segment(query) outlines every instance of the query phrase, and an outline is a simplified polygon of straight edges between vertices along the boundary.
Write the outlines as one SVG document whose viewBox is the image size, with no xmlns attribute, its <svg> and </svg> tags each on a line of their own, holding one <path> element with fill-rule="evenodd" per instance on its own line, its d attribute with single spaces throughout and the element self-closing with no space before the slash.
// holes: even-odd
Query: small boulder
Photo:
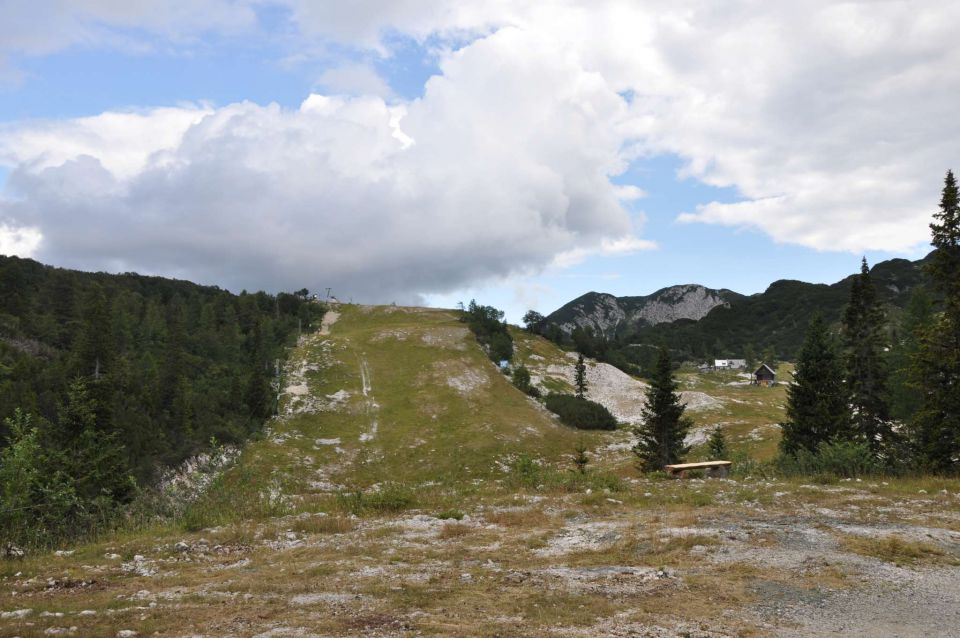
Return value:
<svg viewBox="0 0 960 638">
<path fill-rule="evenodd" d="M 19 619 L 24 618 L 32 613 L 32 609 L 24 608 L 26 609 L 21 609 L 12 611 L 0 612 L 0 619 Z"/>
</svg>

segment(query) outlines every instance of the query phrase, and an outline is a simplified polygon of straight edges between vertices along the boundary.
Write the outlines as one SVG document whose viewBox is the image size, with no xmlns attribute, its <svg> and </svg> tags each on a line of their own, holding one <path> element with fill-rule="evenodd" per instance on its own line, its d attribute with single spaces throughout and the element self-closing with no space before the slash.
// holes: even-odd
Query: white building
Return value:
<svg viewBox="0 0 960 638">
<path fill-rule="evenodd" d="M 746 368 L 746 360 L 742 359 L 715 359 L 714 368 L 719 370 L 722 369 L 741 369 Z"/>
</svg>

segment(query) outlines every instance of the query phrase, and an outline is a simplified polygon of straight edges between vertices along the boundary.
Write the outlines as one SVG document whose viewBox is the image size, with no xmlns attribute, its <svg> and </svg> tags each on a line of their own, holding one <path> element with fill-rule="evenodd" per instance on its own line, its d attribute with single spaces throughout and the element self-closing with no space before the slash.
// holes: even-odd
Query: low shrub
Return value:
<svg viewBox="0 0 960 638">
<path fill-rule="evenodd" d="M 464 518 L 464 514 L 462 511 L 454 509 L 450 509 L 439 513 L 435 516 L 439 519 L 444 520 L 455 520 L 459 521 Z"/>
<path fill-rule="evenodd" d="M 364 492 L 360 490 L 347 491 L 337 494 L 337 505 L 340 510 L 359 516 L 369 512 L 378 513 L 395 513 L 411 508 L 415 501 L 412 491 L 402 485 L 394 483 L 385 484 L 379 491 Z"/>
<path fill-rule="evenodd" d="M 821 443 L 815 452 L 803 449 L 793 454 L 780 456 L 776 463 L 779 473 L 786 476 L 817 476 L 847 478 L 852 478 L 860 476 L 881 474 L 884 468 L 866 444 L 854 442 L 837 441 Z"/>
<path fill-rule="evenodd" d="M 588 470 L 582 473 L 570 468 L 561 468 L 551 464 L 540 462 L 524 454 L 520 454 L 510 465 L 506 480 L 509 485 L 516 488 L 529 488 L 551 492 L 579 492 L 589 489 L 600 492 L 621 492 L 627 489 L 622 479 L 613 473 Z"/>
<path fill-rule="evenodd" d="M 617 426 L 617 422 L 614 416 L 602 405 L 584 398 L 578 398 L 572 395 L 552 393 L 545 398 L 544 404 L 552 412 L 556 414 L 564 424 L 580 429 L 591 430 L 614 430 Z"/>
</svg>

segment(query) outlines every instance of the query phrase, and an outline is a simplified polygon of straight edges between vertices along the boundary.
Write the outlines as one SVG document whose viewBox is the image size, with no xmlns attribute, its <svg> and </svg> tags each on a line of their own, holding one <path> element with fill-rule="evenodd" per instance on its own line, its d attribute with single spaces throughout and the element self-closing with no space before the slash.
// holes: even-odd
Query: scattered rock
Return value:
<svg viewBox="0 0 960 638">
<path fill-rule="evenodd" d="M 17 619 L 24 618 L 30 615 L 34 610 L 27 608 L 17 610 L 4 612 L 0 612 L 0 619 Z"/>
</svg>

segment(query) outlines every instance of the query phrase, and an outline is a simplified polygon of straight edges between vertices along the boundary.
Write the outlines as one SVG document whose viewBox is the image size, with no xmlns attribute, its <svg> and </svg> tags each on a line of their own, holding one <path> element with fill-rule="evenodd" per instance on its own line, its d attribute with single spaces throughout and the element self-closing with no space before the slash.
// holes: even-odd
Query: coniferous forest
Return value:
<svg viewBox="0 0 960 638">
<path fill-rule="evenodd" d="M 31 260 L 0 256 L 0 438 L 4 443 L 0 465 L 0 535 L 12 542 L 29 544 L 82 532 L 86 524 L 106 520 L 162 470 L 208 448 L 212 442 L 239 443 L 255 432 L 275 410 L 277 369 L 285 348 L 322 313 L 322 306 L 308 300 L 306 289 L 292 294 L 234 293 L 172 279 L 126 274 L 85 273 L 45 266 Z"/>
</svg>

